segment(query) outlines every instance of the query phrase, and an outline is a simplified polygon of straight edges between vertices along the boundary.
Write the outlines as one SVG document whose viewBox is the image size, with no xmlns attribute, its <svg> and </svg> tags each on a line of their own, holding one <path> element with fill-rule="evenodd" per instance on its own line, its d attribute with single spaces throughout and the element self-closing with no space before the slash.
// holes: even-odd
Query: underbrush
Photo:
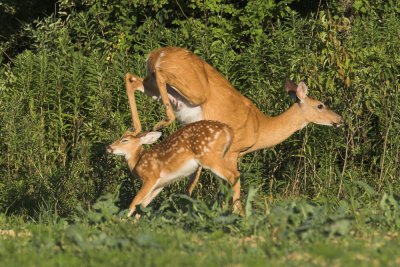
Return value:
<svg viewBox="0 0 400 267">
<path fill-rule="evenodd" d="M 110 266 L 134 265 L 149 266 L 202 266 L 206 265 L 215 266 L 237 265 L 242 266 L 264 266 L 268 263 L 277 266 L 332 266 L 369 266 L 373 265 L 394 266 L 400 261 L 398 250 L 400 220 L 399 213 L 399 199 L 388 192 L 374 198 L 368 203 L 359 201 L 355 199 L 343 200 L 333 203 L 329 201 L 314 202 L 301 200 L 267 202 L 262 200 L 256 190 L 252 188 L 245 202 L 246 216 L 241 217 L 231 213 L 227 207 L 221 206 L 224 200 L 206 202 L 195 200 L 183 195 L 172 195 L 159 204 L 140 210 L 142 216 L 140 220 L 126 219 L 126 213 L 115 205 L 118 196 L 108 195 L 102 196 L 88 213 L 77 207 L 73 215 L 68 218 L 59 217 L 54 210 L 43 210 L 37 221 L 25 221 L 19 216 L 1 216 L 0 229 L 0 262 L 9 266 L 45 266 L 82 264 L 86 266 Z"/>
</svg>

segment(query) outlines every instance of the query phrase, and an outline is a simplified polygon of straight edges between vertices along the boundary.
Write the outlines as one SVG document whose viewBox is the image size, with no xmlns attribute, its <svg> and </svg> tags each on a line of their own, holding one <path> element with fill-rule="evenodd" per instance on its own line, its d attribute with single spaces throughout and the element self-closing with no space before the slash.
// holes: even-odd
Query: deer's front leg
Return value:
<svg viewBox="0 0 400 267">
<path fill-rule="evenodd" d="M 149 181 L 145 181 L 142 187 L 134 198 L 131 204 L 130 205 L 129 211 L 127 216 L 129 217 L 135 212 L 136 206 L 142 204 L 143 201 L 151 195 L 156 186 L 156 183 L 154 182 Z"/>
<path fill-rule="evenodd" d="M 154 189 L 148 196 L 143 199 L 141 204 L 143 207 L 147 207 L 154 198 L 160 193 L 163 188 L 164 187 L 160 187 L 155 189 Z M 141 215 L 137 213 L 135 216 L 135 220 L 136 220 L 140 219 Z"/>
<path fill-rule="evenodd" d="M 137 106 L 135 98 L 135 91 L 138 90 L 144 92 L 144 90 L 143 79 L 137 76 L 130 73 L 125 74 L 126 91 L 129 102 L 131 113 L 133 126 L 134 130 L 133 131 L 133 135 L 140 133 L 142 129 L 137 109 Z"/>
</svg>

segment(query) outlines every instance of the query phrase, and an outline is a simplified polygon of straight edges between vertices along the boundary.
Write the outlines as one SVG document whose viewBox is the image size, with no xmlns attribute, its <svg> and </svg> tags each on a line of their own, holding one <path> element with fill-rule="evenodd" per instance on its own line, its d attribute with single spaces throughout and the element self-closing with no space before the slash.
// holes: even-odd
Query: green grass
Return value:
<svg viewBox="0 0 400 267">
<path fill-rule="evenodd" d="M 400 239 L 397 227 L 390 223 L 390 216 L 382 203 L 373 207 L 358 207 L 355 211 L 347 201 L 341 201 L 337 205 L 310 203 L 303 201 L 277 201 L 267 204 L 261 204 L 260 200 L 253 202 L 246 217 L 238 217 L 219 207 L 216 202 L 206 203 L 190 199 L 184 196 L 175 195 L 154 208 L 145 210 L 143 216 L 138 222 L 125 219 L 125 213 L 120 211 L 114 206 L 112 197 L 106 196 L 94 206 L 93 210 L 86 213 L 77 212 L 76 216 L 66 219 L 53 214 L 43 214 L 37 222 L 25 221 L 20 217 L 1 217 L 0 230 L 0 263 L 4 266 L 173 266 L 359 266 L 397 266 L 400 260 L 398 243 Z M 396 222 L 400 220 L 397 215 Z"/>
</svg>

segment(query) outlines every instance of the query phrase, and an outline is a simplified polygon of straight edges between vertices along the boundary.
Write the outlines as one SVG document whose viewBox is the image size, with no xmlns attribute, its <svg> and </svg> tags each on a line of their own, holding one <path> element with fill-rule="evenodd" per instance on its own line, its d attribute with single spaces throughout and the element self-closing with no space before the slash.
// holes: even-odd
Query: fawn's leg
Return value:
<svg viewBox="0 0 400 267">
<path fill-rule="evenodd" d="M 147 207 L 156 196 L 160 193 L 163 188 L 164 187 L 160 187 L 155 189 L 154 189 L 149 195 L 142 200 L 141 204 L 143 207 Z M 135 216 L 135 220 L 138 220 L 141 216 L 140 214 L 136 214 Z"/>
<path fill-rule="evenodd" d="M 130 205 L 129 212 L 127 216 L 130 217 L 134 212 L 136 208 L 136 206 L 142 204 L 142 203 L 147 197 L 151 195 L 157 184 L 154 182 L 144 182 L 143 186 L 142 187 L 134 198 L 131 204 Z"/>
</svg>

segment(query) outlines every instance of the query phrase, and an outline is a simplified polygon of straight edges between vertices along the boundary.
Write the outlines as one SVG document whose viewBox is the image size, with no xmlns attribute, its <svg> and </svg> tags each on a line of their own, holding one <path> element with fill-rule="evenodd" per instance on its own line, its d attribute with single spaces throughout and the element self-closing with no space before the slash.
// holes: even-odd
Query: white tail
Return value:
<svg viewBox="0 0 400 267">
<path fill-rule="evenodd" d="M 133 214 L 137 205 L 147 206 L 158 193 L 167 185 L 187 176 L 192 175 L 188 188 L 189 195 L 197 181 L 202 167 L 210 170 L 219 177 L 229 182 L 233 187 L 234 192 L 233 201 L 235 210 L 242 211 L 239 199 L 240 193 L 240 181 L 236 181 L 240 174 L 237 169 L 237 159 L 229 155 L 229 150 L 233 137 L 233 133 L 229 126 L 222 123 L 214 121 L 200 121 L 185 126 L 173 134 L 160 144 L 154 145 L 150 150 L 144 150 L 142 144 L 153 144 L 162 134 L 158 132 L 151 132 L 135 136 L 130 132 L 125 133 L 122 138 L 116 141 L 106 148 L 108 152 L 119 155 L 124 155 L 128 163 L 130 170 L 136 173 L 139 178 L 143 181 L 143 185 L 133 200 L 130 206 L 128 216 Z"/>
</svg>

